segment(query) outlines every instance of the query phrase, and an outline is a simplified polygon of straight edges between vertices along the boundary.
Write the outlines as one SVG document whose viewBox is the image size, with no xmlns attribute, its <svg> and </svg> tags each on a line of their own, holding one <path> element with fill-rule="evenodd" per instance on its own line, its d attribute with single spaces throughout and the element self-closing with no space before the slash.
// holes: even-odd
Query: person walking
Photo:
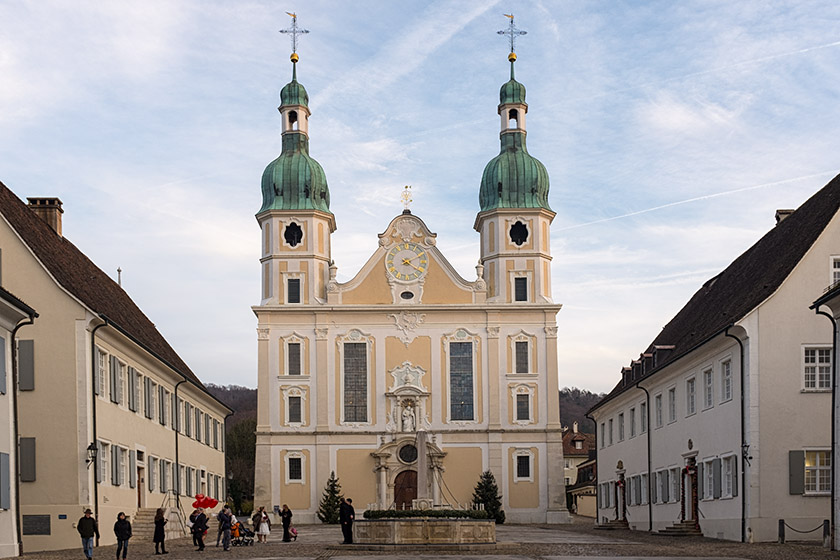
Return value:
<svg viewBox="0 0 840 560">
<path fill-rule="evenodd" d="M 352 506 L 352 499 L 347 499 L 340 497 L 339 518 L 344 539 L 342 544 L 352 544 L 353 540 L 352 527 L 355 514 L 354 508 Z"/>
<path fill-rule="evenodd" d="M 168 554 L 165 548 L 165 526 L 167 523 L 163 508 L 158 508 L 154 520 L 155 529 L 154 530 L 153 541 L 155 545 L 155 555 Z"/>
<path fill-rule="evenodd" d="M 197 551 L 205 551 L 204 537 L 208 529 L 207 522 L 207 518 L 204 512 L 204 508 L 200 507 L 197 510 L 198 514 L 195 519 L 192 529 L 193 530 L 194 542 L 198 545 Z"/>
<path fill-rule="evenodd" d="M 117 520 L 114 525 L 114 531 L 117 541 L 116 558 L 119 560 L 121 555 L 122 559 L 125 560 L 127 555 L 128 543 L 132 535 L 132 528 L 124 512 L 119 512 Z"/>
<path fill-rule="evenodd" d="M 252 521 L 254 525 L 254 530 L 258 538 L 258 542 L 265 543 L 267 542 L 267 538 L 270 534 L 271 527 L 270 520 L 265 510 L 264 506 L 260 506 L 256 514 L 253 516 Z"/>
<path fill-rule="evenodd" d="M 287 504 L 283 504 L 281 512 L 281 519 L 283 530 L 283 535 L 282 542 L 291 542 L 292 536 L 290 532 L 291 522 L 293 515 Z"/>
<path fill-rule="evenodd" d="M 190 533 L 191 531 L 193 542 L 193 546 L 199 547 L 196 532 L 192 531 L 199 513 L 198 509 L 194 509 L 194 511 L 190 514 L 189 519 Z"/>
<path fill-rule="evenodd" d="M 221 511 L 218 513 L 217 518 L 219 522 L 219 530 L 222 535 L 222 543 L 224 551 L 230 551 L 231 542 L 232 517 L 230 508 L 223 507 Z"/>
<path fill-rule="evenodd" d="M 84 511 L 83 517 L 78 520 L 76 528 L 81 537 L 84 553 L 87 560 L 92 560 L 94 541 L 94 537 L 100 538 L 97 521 L 92 516 L 92 512 L 89 508 Z"/>
</svg>

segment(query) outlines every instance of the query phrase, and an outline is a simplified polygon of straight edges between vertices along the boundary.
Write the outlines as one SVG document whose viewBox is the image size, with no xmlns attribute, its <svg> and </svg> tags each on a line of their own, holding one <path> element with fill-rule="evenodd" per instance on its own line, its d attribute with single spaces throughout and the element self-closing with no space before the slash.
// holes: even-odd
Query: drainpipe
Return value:
<svg viewBox="0 0 840 560">
<path fill-rule="evenodd" d="M 222 427 L 224 440 L 223 441 L 225 445 L 223 450 L 224 462 L 224 479 L 225 483 L 224 502 L 227 503 L 229 497 L 228 494 L 229 489 L 227 479 L 228 472 L 226 459 L 227 455 L 226 448 L 227 450 L 227 435 L 226 431 L 227 421 L 229 417 L 235 414 L 233 410 L 225 416 L 223 420 Z"/>
<path fill-rule="evenodd" d="M 177 407 L 178 399 L 178 389 L 181 384 L 187 381 L 186 377 L 181 376 L 184 378 L 174 386 L 175 409 L 174 414 L 176 416 L 175 445 L 175 474 L 173 477 L 173 485 L 176 489 L 176 500 L 178 508 L 178 515 L 181 516 L 180 489 L 180 474 L 179 451 L 179 437 L 182 426 Z M 184 409 L 186 413 L 186 404 L 185 402 Z"/>
<path fill-rule="evenodd" d="M 819 306 L 814 307 L 816 314 L 825 316 L 831 321 L 832 325 L 833 340 L 832 345 L 832 368 L 831 385 L 832 389 L 831 412 L 831 450 L 832 472 L 832 480 L 837 481 L 840 474 L 835 460 L 836 438 L 836 404 L 837 382 L 837 323 L 835 319 L 832 315 L 820 310 Z M 835 543 L 835 500 L 836 496 L 835 487 L 836 483 L 831 484 L 831 522 L 830 526 L 831 536 L 831 550 L 836 550 Z"/>
<path fill-rule="evenodd" d="M 95 336 L 96 332 L 99 328 L 107 326 L 107 321 L 94 327 L 91 331 L 91 360 L 92 384 L 91 388 L 92 394 L 92 405 L 91 409 L 92 419 L 92 442 L 98 446 L 97 433 L 97 423 L 96 406 L 97 402 L 96 385 L 97 370 L 98 368 L 96 352 Z M 94 494 L 94 518 L 98 520 L 98 512 L 98 473 L 94 470 L 94 482 L 93 486 Z M 96 540 L 96 546 L 99 546 L 99 537 Z M 91 465 L 94 469 L 99 467 L 95 464 Z"/>
<path fill-rule="evenodd" d="M 640 385 L 640 382 L 637 382 L 635 387 L 645 392 L 646 396 L 646 412 L 647 452 L 648 474 L 647 494 L 649 525 L 649 532 L 653 532 L 653 519 L 652 486 L 653 482 L 652 469 L 652 454 L 651 450 L 652 432 L 650 420 L 650 395 L 648 390 Z"/>
<path fill-rule="evenodd" d="M 743 343 L 738 337 L 729 333 L 730 325 L 724 333 L 726 337 L 733 338 L 739 344 L 740 350 L 740 413 L 741 463 L 741 470 L 740 474 L 741 482 L 741 543 L 746 542 L 746 501 L 747 497 L 746 474 L 745 464 L 748 457 L 748 446 L 746 441 L 745 424 L 745 351 Z"/>
<path fill-rule="evenodd" d="M 12 387 L 10 392 L 13 394 L 13 416 L 12 420 L 13 424 L 12 428 L 15 435 L 16 448 L 15 451 L 15 470 L 14 474 L 15 484 L 16 530 L 16 534 L 18 546 L 18 556 L 23 556 L 23 546 L 22 539 L 20 497 L 20 482 L 19 475 L 20 471 L 19 448 L 19 441 L 20 439 L 18 417 L 18 381 L 17 348 L 15 341 L 16 334 L 21 327 L 34 324 L 34 320 L 39 316 L 38 313 L 33 312 L 28 319 L 24 319 L 16 325 L 11 334 Z"/>
<path fill-rule="evenodd" d="M 598 423 L 588 412 L 585 417 L 593 421 L 595 428 L 595 451 L 596 455 L 595 466 L 595 485 L 596 507 L 596 525 L 598 524 L 600 512 L 600 493 L 599 486 L 598 467 L 599 463 L 598 452 Z"/>
</svg>

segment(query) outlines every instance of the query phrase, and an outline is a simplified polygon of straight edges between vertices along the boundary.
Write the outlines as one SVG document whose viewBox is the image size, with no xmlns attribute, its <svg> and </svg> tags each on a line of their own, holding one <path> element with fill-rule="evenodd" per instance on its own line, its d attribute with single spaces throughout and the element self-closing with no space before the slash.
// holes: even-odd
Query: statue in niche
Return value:
<svg viewBox="0 0 840 560">
<path fill-rule="evenodd" d="M 402 432 L 414 432 L 416 427 L 416 421 L 413 404 L 410 400 L 405 402 L 403 406 L 402 417 Z"/>
</svg>

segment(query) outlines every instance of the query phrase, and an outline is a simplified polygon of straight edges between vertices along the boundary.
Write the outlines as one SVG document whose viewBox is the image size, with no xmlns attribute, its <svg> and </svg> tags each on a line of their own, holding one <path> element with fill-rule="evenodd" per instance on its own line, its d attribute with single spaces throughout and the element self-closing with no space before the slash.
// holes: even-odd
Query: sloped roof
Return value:
<svg viewBox="0 0 840 560">
<path fill-rule="evenodd" d="M 564 457 L 573 456 L 588 456 L 590 449 L 594 449 L 595 443 L 595 439 L 594 434 L 590 434 L 581 432 L 573 432 L 571 429 L 563 433 L 563 449 Z M 578 440 L 582 441 L 582 448 L 577 450 L 574 446 L 574 441 Z"/>
<path fill-rule="evenodd" d="M 128 335 L 166 362 L 195 385 L 215 400 L 201 382 L 124 290 L 66 238 L 58 235 L 4 184 L 0 181 L 0 212 L 61 286 L 95 312 L 106 317 Z"/>
<path fill-rule="evenodd" d="M 632 388 L 637 381 L 651 376 L 723 331 L 729 326 L 743 318 L 777 290 L 821 234 L 840 207 L 840 175 L 838 175 L 791 214 L 774 227 L 718 275 L 707 281 L 661 331 L 648 348 L 673 345 L 673 350 L 651 370 L 627 385 L 620 381 L 606 397 L 593 406 L 590 412 L 598 408 L 625 390 Z"/>
</svg>

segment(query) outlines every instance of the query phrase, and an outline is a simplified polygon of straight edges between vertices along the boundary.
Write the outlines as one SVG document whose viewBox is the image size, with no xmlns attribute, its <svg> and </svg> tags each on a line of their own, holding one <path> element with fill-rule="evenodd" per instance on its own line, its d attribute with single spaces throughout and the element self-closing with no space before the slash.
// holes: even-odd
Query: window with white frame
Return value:
<svg viewBox="0 0 840 560">
<path fill-rule="evenodd" d="M 661 470 L 656 473 L 656 495 L 658 499 L 658 503 L 666 503 L 670 502 L 669 493 L 670 488 L 669 483 L 669 470 Z"/>
<path fill-rule="evenodd" d="M 648 428 L 647 427 L 648 422 L 647 403 L 640 403 L 640 433 L 646 433 Z"/>
<path fill-rule="evenodd" d="M 714 392 L 713 371 L 711 368 L 703 371 L 704 397 L 704 410 L 714 406 Z"/>
<path fill-rule="evenodd" d="M 514 465 L 514 483 L 519 482 L 533 482 L 533 452 L 529 449 L 515 449 L 513 455 Z"/>
<path fill-rule="evenodd" d="M 812 348 L 803 348 L 804 355 L 803 356 L 804 390 L 830 390 L 831 386 L 831 348 Z"/>
<path fill-rule="evenodd" d="M 721 491 L 721 497 L 726 498 L 733 497 L 736 493 L 737 459 L 736 455 L 731 455 L 722 458 Z"/>
<path fill-rule="evenodd" d="M 565 458 L 564 461 L 564 468 L 567 469 L 571 468 L 571 460 L 567 458 Z"/>
<path fill-rule="evenodd" d="M 829 493 L 831 490 L 831 458 L 830 451 L 818 450 L 806 450 L 804 471 L 805 481 L 804 489 L 806 494 L 811 493 Z"/>
<path fill-rule="evenodd" d="M 668 390 L 668 419 L 669 423 L 676 421 L 676 388 L 672 388 Z"/>
<path fill-rule="evenodd" d="M 655 426 L 658 428 L 662 427 L 663 423 L 663 411 L 662 394 L 655 395 Z"/>
<path fill-rule="evenodd" d="M 616 490 L 615 492 L 616 484 L 615 480 L 608 482 L 608 506 L 612 508 L 616 506 Z"/>
<path fill-rule="evenodd" d="M 641 494 L 641 498 L 640 505 L 648 505 L 648 473 L 643 473 L 640 477 L 640 482 L 641 488 L 640 490 Z"/>
<path fill-rule="evenodd" d="M 528 421 L 530 418 L 530 395 L 526 394 L 516 394 L 516 421 Z"/>
<path fill-rule="evenodd" d="M 96 387 L 98 395 L 103 396 L 108 393 L 107 388 L 108 374 L 107 376 L 108 366 L 108 354 L 100 349 L 97 348 L 97 353 L 98 357 L 97 364 L 97 380 Z"/>
<path fill-rule="evenodd" d="M 515 354 L 515 372 L 518 374 L 522 374 L 529 373 L 529 344 L 527 340 L 517 340 L 514 342 Z"/>
<path fill-rule="evenodd" d="M 477 338 L 464 329 L 459 329 L 454 334 L 445 336 L 446 361 L 448 373 L 449 420 L 459 422 L 471 422 L 476 420 L 474 403 L 476 398 L 475 391 L 476 386 L 475 375 L 475 357 Z"/>
<path fill-rule="evenodd" d="M 284 420 L 286 425 L 295 426 L 300 426 L 305 424 L 303 415 L 304 391 L 302 387 L 281 387 L 285 408 L 285 416 Z"/>
<path fill-rule="evenodd" d="M 109 460 L 111 456 L 111 447 L 109 443 L 100 440 L 98 443 L 97 463 L 98 471 L 97 477 L 99 483 L 111 482 L 108 476 L 109 470 Z"/>
<path fill-rule="evenodd" d="M 618 416 L 618 441 L 620 442 L 625 439 L 625 424 L 624 413 L 620 413 Z"/>
<path fill-rule="evenodd" d="M 369 348 L 368 339 L 358 331 L 354 329 L 346 337 L 342 337 L 336 342 L 340 345 L 342 370 L 343 412 L 342 417 L 344 423 L 365 423 L 369 422 L 368 413 L 368 370 L 370 366 L 368 356 Z"/>
<path fill-rule="evenodd" d="M 696 411 L 696 379 L 692 377 L 686 381 L 686 415 L 693 415 Z"/>
<path fill-rule="evenodd" d="M 731 360 L 726 360 L 721 363 L 721 402 L 725 402 L 732 399 L 732 375 Z"/>
<path fill-rule="evenodd" d="M 714 499 L 715 477 L 714 459 L 710 459 L 703 462 L 703 479 L 702 483 L 703 487 L 703 494 L 702 499 L 706 500 L 710 500 Z"/>
<path fill-rule="evenodd" d="M 671 502 L 680 502 L 680 491 L 681 493 L 680 484 L 681 480 L 680 476 L 681 470 L 679 467 L 671 467 L 669 476 L 670 488 L 669 496 Z"/>
<path fill-rule="evenodd" d="M 305 482 L 304 478 L 305 468 L 304 454 L 299 451 L 288 451 L 285 456 L 286 468 L 286 483 L 297 483 L 304 484 Z"/>
<path fill-rule="evenodd" d="M 608 445 L 613 445 L 614 441 L 613 435 L 614 431 L 613 429 L 614 427 L 614 421 L 612 418 L 608 420 Z"/>
<path fill-rule="evenodd" d="M 525 425 L 533 422 L 533 405 L 534 387 L 527 384 L 518 384 L 510 387 L 511 395 L 514 407 L 513 414 L 513 422 L 519 425 Z"/>
<path fill-rule="evenodd" d="M 286 358 L 287 366 L 286 371 L 287 375 L 302 375 L 302 369 L 301 350 L 302 344 L 298 341 L 291 342 L 287 342 L 286 347 Z"/>
<path fill-rule="evenodd" d="M 629 420 L 630 418 L 629 427 L 629 437 L 631 438 L 635 437 L 636 433 L 636 408 L 631 408 L 629 412 Z"/>
<path fill-rule="evenodd" d="M 840 256 L 831 256 L 831 285 L 837 284 L 840 280 Z"/>
<path fill-rule="evenodd" d="M 635 501 L 636 491 L 636 477 L 630 477 L 626 479 L 626 485 L 628 500 L 627 499 L 628 505 L 633 506 L 637 505 Z"/>
<path fill-rule="evenodd" d="M 148 460 L 149 464 L 149 472 L 147 476 L 149 483 L 149 491 L 154 491 L 158 475 L 158 459 L 150 456 Z"/>
<path fill-rule="evenodd" d="M 126 364 L 119 362 L 119 368 L 118 372 L 119 380 L 119 393 L 118 393 L 120 405 L 126 405 L 127 401 L 127 388 L 129 387 L 128 372 L 128 368 Z"/>
</svg>

